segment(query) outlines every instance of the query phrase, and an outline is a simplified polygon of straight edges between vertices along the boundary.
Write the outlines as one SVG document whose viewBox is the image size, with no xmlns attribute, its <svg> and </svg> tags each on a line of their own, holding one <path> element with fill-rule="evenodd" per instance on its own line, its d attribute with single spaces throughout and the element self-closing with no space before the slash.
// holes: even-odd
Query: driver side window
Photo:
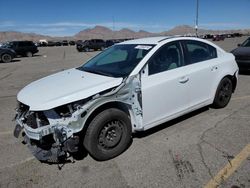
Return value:
<svg viewBox="0 0 250 188">
<path fill-rule="evenodd" d="M 148 62 L 148 67 L 149 75 L 151 75 L 159 73 L 173 69 L 177 68 L 182 66 L 183 62 L 182 59 L 181 48 L 179 43 L 177 42 L 172 42 L 174 43 L 167 44 L 159 49 Z"/>
</svg>

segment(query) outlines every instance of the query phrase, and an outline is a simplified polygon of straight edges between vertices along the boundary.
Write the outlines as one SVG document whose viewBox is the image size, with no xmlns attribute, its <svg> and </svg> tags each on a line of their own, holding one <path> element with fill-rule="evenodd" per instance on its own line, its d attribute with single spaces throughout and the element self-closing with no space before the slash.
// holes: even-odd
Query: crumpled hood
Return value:
<svg viewBox="0 0 250 188">
<path fill-rule="evenodd" d="M 52 109 L 52 108 L 66 104 L 86 98 L 105 90 L 118 86 L 122 83 L 122 78 L 114 78 L 86 72 L 75 69 L 71 69 L 64 71 L 60 72 L 33 82 L 25 87 L 18 93 L 17 100 L 29 106 L 31 110 L 35 111 L 46 110 Z"/>
<path fill-rule="evenodd" d="M 250 47 L 239 47 L 232 51 L 232 53 L 236 56 L 240 56 L 238 55 L 243 56 L 249 56 L 250 58 Z"/>
</svg>

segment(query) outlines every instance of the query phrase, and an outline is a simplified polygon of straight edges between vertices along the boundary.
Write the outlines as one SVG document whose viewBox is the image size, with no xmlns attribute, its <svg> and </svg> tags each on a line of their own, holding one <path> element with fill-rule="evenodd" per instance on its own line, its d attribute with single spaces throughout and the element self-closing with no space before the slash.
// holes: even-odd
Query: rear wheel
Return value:
<svg viewBox="0 0 250 188">
<path fill-rule="evenodd" d="M 232 81 L 228 78 L 226 77 L 222 79 L 217 89 L 213 104 L 213 107 L 218 108 L 222 108 L 226 106 L 229 102 L 230 101 L 233 89 Z"/>
<path fill-rule="evenodd" d="M 7 63 L 11 62 L 12 58 L 13 57 L 9 54 L 3 54 L 1 58 L 2 60 L 2 62 Z"/>
<path fill-rule="evenodd" d="M 90 124 L 86 132 L 84 139 L 84 145 L 85 147 L 93 158 L 100 161 L 108 160 L 117 156 L 127 149 L 131 141 L 131 135 L 132 133 L 131 128 L 131 124 L 127 114 L 119 109 L 112 108 L 103 111 L 94 118 Z"/>
<path fill-rule="evenodd" d="M 28 51 L 27 53 L 26 51 L 26 56 L 28 57 L 32 57 L 33 56 L 32 52 Z"/>
</svg>

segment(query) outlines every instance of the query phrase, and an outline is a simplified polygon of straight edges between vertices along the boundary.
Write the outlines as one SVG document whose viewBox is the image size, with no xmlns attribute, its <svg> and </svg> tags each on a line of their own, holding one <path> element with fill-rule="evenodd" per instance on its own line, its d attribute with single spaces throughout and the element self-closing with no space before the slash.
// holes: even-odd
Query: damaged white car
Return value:
<svg viewBox="0 0 250 188">
<path fill-rule="evenodd" d="M 133 132 L 144 131 L 170 120 L 197 109 L 211 104 L 218 109 L 224 107 L 229 103 L 232 93 L 236 88 L 238 73 L 238 67 L 232 54 L 226 52 L 214 44 L 202 39 L 186 37 L 153 37 L 128 41 L 112 46 L 96 56 L 80 67 L 60 72 L 31 83 L 18 93 L 18 106 L 15 119 L 17 124 L 14 133 L 17 138 L 21 131 L 25 141 L 30 147 L 33 153 L 41 161 L 58 161 L 59 158 L 79 151 L 82 145 L 95 160 L 108 160 L 120 154 L 127 149 L 131 141 Z"/>
</svg>

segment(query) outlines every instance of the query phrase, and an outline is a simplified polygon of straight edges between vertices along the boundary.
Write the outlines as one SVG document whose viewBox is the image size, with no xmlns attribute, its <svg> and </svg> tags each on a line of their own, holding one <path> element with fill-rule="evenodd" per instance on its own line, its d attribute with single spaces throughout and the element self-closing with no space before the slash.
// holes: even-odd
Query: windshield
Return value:
<svg viewBox="0 0 250 188">
<path fill-rule="evenodd" d="M 10 42 L 5 42 L 7 43 L 4 43 L 3 42 L 2 47 L 6 48 L 10 48 L 14 45 Z"/>
<path fill-rule="evenodd" d="M 250 47 L 250 38 L 249 38 L 241 45 L 244 47 Z"/>
<path fill-rule="evenodd" d="M 155 45 L 147 45 L 127 44 L 123 44 L 119 45 L 116 45 L 109 48 L 96 56 L 80 67 L 77 69 L 82 70 L 88 72 L 99 74 L 112 77 L 125 77 L 129 75 L 136 66 L 145 56 L 153 47 Z"/>
</svg>

